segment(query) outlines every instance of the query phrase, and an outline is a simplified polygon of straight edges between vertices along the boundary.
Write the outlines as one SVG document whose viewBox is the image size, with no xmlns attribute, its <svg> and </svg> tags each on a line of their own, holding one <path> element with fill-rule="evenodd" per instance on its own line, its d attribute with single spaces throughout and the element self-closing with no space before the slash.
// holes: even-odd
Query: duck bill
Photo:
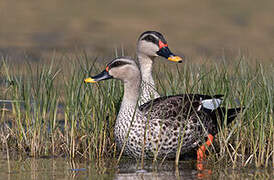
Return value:
<svg viewBox="0 0 274 180">
<path fill-rule="evenodd" d="M 84 81 L 86 82 L 84 83 L 95 83 L 99 81 L 105 80 L 113 78 L 105 69 L 104 71 L 103 71 L 99 74 L 93 77 L 86 78 Z"/>
<path fill-rule="evenodd" d="M 162 47 L 158 52 L 157 50 L 156 54 L 165 58 L 171 61 L 181 63 L 183 59 L 181 58 L 183 57 L 178 56 L 173 54 L 168 47 Z"/>
</svg>

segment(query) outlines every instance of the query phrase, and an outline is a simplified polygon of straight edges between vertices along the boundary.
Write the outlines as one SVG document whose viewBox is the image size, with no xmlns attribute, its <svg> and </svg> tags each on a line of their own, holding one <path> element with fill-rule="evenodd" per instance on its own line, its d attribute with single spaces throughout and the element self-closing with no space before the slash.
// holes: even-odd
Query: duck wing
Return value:
<svg viewBox="0 0 274 180">
<path fill-rule="evenodd" d="M 214 135 L 218 133 L 219 127 L 223 127 L 224 123 L 229 124 L 236 118 L 238 113 L 243 111 L 244 107 L 232 108 L 228 109 L 224 107 L 220 107 L 220 102 L 223 95 L 217 95 L 209 96 L 211 95 L 191 94 L 179 94 L 181 95 L 176 95 L 161 97 L 157 98 L 146 103 L 140 106 L 139 109 L 144 113 L 147 118 L 152 119 L 163 119 L 165 124 L 182 124 L 191 123 L 196 124 L 197 128 L 199 128 L 194 131 L 199 131 L 201 134 L 202 130 L 199 121 L 203 124 L 208 133 Z M 208 108 L 214 104 L 217 100 L 217 104 L 212 108 Z M 218 119 L 220 123 L 220 126 L 218 126 Z"/>
<path fill-rule="evenodd" d="M 146 103 L 140 106 L 139 105 L 140 112 L 141 111 L 150 117 L 162 119 L 168 119 L 166 118 L 176 117 L 180 114 L 186 115 L 186 116 L 193 113 L 193 110 L 197 112 L 204 108 L 208 109 L 209 110 L 213 110 L 218 108 L 222 100 L 223 95 L 217 95 L 209 96 L 211 95 L 191 94 L 181 94 L 177 95 L 167 96 L 157 98 Z M 217 102 L 215 107 L 213 108 L 212 109 L 213 104 L 215 101 Z"/>
</svg>

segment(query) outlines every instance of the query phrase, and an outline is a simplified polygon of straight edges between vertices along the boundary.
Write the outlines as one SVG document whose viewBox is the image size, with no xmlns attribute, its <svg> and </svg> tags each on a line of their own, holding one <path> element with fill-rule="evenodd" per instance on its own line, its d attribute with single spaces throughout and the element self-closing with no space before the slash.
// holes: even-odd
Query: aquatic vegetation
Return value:
<svg viewBox="0 0 274 180">
<path fill-rule="evenodd" d="M 99 163 L 110 157 L 118 158 L 118 154 L 114 140 L 113 131 L 116 115 L 119 109 L 119 103 L 123 94 L 123 89 L 120 82 L 111 80 L 92 86 L 84 84 L 84 79 L 90 75 L 98 73 L 106 65 L 95 58 L 88 57 L 85 53 L 74 55 L 61 56 L 53 55 L 51 60 L 42 60 L 38 63 L 30 62 L 26 59 L 17 65 L 7 58 L 1 58 L 0 89 L 0 98 L 5 101 L 0 102 L 0 129 L 0 146 L 2 151 L 6 152 L 8 158 L 13 152 L 25 156 L 32 156 L 36 157 L 47 156 L 63 156 L 73 158 L 83 158 L 91 160 L 95 160 Z M 216 164 L 223 163 L 233 167 L 253 165 L 257 167 L 267 167 L 273 165 L 274 159 L 273 150 L 273 94 L 274 90 L 273 63 L 268 66 L 260 63 L 252 62 L 242 56 L 232 61 L 227 61 L 223 59 L 208 60 L 199 64 L 191 61 L 180 64 L 157 63 L 155 73 L 156 86 L 162 95 L 169 95 L 182 93 L 225 94 L 223 106 L 228 108 L 243 105 L 247 107 L 231 125 L 223 127 L 215 139 L 214 146 L 209 148 L 209 160 Z"/>
</svg>

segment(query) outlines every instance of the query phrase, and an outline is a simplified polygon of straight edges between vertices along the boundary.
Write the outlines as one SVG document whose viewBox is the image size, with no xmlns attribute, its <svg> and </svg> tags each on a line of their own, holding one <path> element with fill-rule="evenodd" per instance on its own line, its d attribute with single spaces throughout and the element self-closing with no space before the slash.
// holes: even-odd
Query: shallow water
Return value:
<svg viewBox="0 0 274 180">
<path fill-rule="evenodd" d="M 0 161 L 0 175 L 1 179 L 77 179 L 117 179 L 121 180 L 128 179 L 166 179 L 164 180 L 171 179 L 269 179 L 273 178 L 273 169 L 249 169 L 243 168 L 235 170 L 228 168 L 223 169 L 219 168 L 206 168 L 202 171 L 198 172 L 195 167 L 195 161 L 189 161 L 181 162 L 178 168 L 175 167 L 173 162 L 166 162 L 153 168 L 152 163 L 146 162 L 144 170 L 138 170 L 136 162 L 131 160 L 123 160 L 118 167 L 114 165 L 113 161 L 104 161 L 104 164 L 100 164 L 93 162 L 78 161 L 78 162 L 73 161 L 63 158 L 41 158 L 37 159 L 33 158 L 28 158 L 16 160 L 8 160 L 2 157 Z"/>
</svg>

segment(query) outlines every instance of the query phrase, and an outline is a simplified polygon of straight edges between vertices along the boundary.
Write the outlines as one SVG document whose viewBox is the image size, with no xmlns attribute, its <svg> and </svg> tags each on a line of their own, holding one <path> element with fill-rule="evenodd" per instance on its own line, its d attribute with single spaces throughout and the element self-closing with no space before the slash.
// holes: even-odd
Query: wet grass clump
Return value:
<svg viewBox="0 0 274 180">
<path fill-rule="evenodd" d="M 43 61 L 38 64 L 30 63 L 26 58 L 23 63 L 15 64 L 8 58 L 1 58 L 0 84 L 1 91 L 0 144 L 1 149 L 9 156 L 14 152 L 23 156 L 32 156 L 36 157 L 49 156 L 60 156 L 74 158 L 78 157 L 101 162 L 108 158 L 118 158 L 113 134 L 116 115 L 119 110 L 119 103 L 123 94 L 123 87 L 120 81 L 111 80 L 92 85 L 86 85 L 83 80 L 90 75 L 94 75 L 105 68 L 105 64 L 83 53 L 79 55 L 59 56 L 53 55 L 51 60 Z M 155 68 L 155 77 L 157 86 L 161 95 L 166 95 L 186 93 L 215 94 L 224 94 L 224 101 L 223 106 L 230 107 L 245 106 L 245 110 L 239 114 L 232 124 L 222 129 L 216 137 L 214 146 L 209 149 L 209 160 L 215 163 L 220 163 L 235 167 L 253 165 L 257 167 L 266 167 L 273 166 L 274 159 L 273 152 L 273 94 L 274 90 L 273 63 L 268 66 L 258 63 L 251 63 L 244 56 L 229 62 L 222 59 L 218 61 L 214 60 L 209 63 L 194 64 L 190 62 L 183 64 L 167 64 L 159 62 Z"/>
</svg>

